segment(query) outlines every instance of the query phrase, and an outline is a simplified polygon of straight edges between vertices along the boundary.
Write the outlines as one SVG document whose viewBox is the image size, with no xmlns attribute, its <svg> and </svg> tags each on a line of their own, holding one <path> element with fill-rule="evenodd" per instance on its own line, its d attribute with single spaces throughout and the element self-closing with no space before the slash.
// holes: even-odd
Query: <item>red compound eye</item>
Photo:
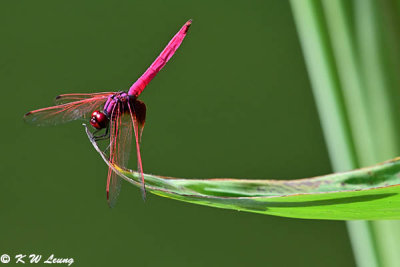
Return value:
<svg viewBox="0 0 400 267">
<path fill-rule="evenodd" d="M 98 129 L 102 129 L 106 127 L 109 121 L 109 120 L 105 114 L 104 113 L 97 110 L 93 112 L 92 115 L 90 122 L 90 123 L 94 128 Z"/>
</svg>

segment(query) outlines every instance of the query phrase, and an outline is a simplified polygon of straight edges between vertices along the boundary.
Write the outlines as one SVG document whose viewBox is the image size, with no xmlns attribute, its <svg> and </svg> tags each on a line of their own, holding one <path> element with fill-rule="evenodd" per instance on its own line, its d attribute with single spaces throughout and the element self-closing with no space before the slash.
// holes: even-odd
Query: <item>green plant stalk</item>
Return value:
<svg viewBox="0 0 400 267">
<path fill-rule="evenodd" d="M 386 65 L 385 72 L 390 73 L 390 75 L 385 74 L 391 78 L 390 82 L 390 86 L 392 91 L 392 95 L 398 104 L 400 101 L 399 97 L 400 87 L 400 75 L 397 74 L 400 73 L 400 1 L 394 0 L 383 0 L 379 2 L 380 7 L 384 16 L 381 15 L 383 21 L 382 30 L 382 35 L 384 35 L 383 41 L 386 43 L 387 47 L 385 47 Z M 396 120 L 397 122 L 399 119 L 398 113 L 394 113 L 397 115 Z M 397 92 L 394 95 L 393 92 Z M 399 150 L 400 148 L 396 149 Z"/>
<path fill-rule="evenodd" d="M 358 160 L 353 147 L 353 143 L 351 137 L 351 130 L 347 120 L 339 84 L 335 70 L 335 64 L 332 57 L 328 38 L 321 13 L 321 9 L 318 1 L 314 0 L 299 1 L 295 0 L 291 0 L 291 4 L 305 59 L 318 109 L 323 130 L 334 170 L 339 171 L 356 168 Z M 379 259 L 375 246 L 375 242 L 371 226 L 368 222 L 349 222 L 348 227 L 357 264 L 364 267 L 369 266 L 379 266 Z M 332 120 L 331 117 L 336 117 L 336 120 Z M 365 127 L 365 120 L 363 124 Z"/>
<path fill-rule="evenodd" d="M 345 9 L 345 4 L 343 0 L 322 0 L 330 38 L 336 63 L 347 112 L 349 118 L 358 161 L 361 166 L 356 167 L 367 166 L 376 163 L 377 148 L 374 145 L 374 139 L 367 95 L 365 91 L 365 85 L 362 78 L 361 69 L 358 58 L 356 57 L 357 53 L 355 42 L 350 30 L 350 22 Z"/>
<path fill-rule="evenodd" d="M 302 47 L 306 65 L 309 73 L 313 91 L 320 118 L 320 120 L 327 145 L 330 158 L 335 171 L 344 171 L 353 169 L 357 167 L 357 162 L 349 128 L 343 103 L 334 63 L 329 46 L 329 41 L 322 26 L 323 20 L 318 12 L 317 1 L 311 0 L 299 1 L 295 0 L 291 0 L 291 4 Z"/>
<path fill-rule="evenodd" d="M 368 102 L 369 110 L 374 138 L 372 139 L 377 152 L 373 163 L 395 157 L 398 153 L 398 148 L 397 131 L 395 125 L 395 116 L 393 113 L 393 105 L 390 99 L 389 84 L 390 78 L 386 76 L 385 70 L 383 49 L 381 41 L 383 36 L 380 34 L 379 23 L 379 8 L 375 0 L 365 0 L 361 1 L 355 1 L 355 22 L 360 58 L 359 68 L 362 72 Z M 368 166 L 372 162 L 367 162 Z"/>
<path fill-rule="evenodd" d="M 355 40 L 352 35 L 350 25 L 350 19 L 346 10 L 345 2 L 341 0 L 322 0 L 330 36 L 335 57 L 343 93 L 345 97 L 346 110 L 350 120 L 350 126 L 353 134 L 353 138 L 358 161 L 361 166 L 366 166 L 377 162 L 377 156 L 379 149 L 374 142 L 375 138 L 371 116 L 368 103 L 368 95 L 365 89 L 365 82 L 362 76 L 360 60 L 359 61 Z M 374 224 L 371 222 L 353 221 L 355 222 L 348 222 L 348 229 L 356 260 L 359 266 L 381 266 L 383 261 L 380 256 Z M 374 253 L 375 262 L 365 261 L 365 252 Z"/>
<path fill-rule="evenodd" d="M 380 9 L 376 1 L 370 0 L 355 1 L 355 23 L 359 47 L 361 64 L 360 68 L 363 72 L 369 103 L 374 134 L 374 143 L 377 153 L 377 161 L 383 160 L 392 157 L 398 153 L 398 144 L 395 118 L 393 106 L 390 100 L 390 92 L 389 83 L 391 79 L 390 72 L 385 70 L 384 48 L 381 41 L 383 38 L 380 22 L 384 14 L 379 13 Z M 400 266 L 400 255 L 397 250 L 400 245 L 400 222 L 396 221 L 378 221 L 373 223 L 380 256 L 383 266 Z"/>
</svg>

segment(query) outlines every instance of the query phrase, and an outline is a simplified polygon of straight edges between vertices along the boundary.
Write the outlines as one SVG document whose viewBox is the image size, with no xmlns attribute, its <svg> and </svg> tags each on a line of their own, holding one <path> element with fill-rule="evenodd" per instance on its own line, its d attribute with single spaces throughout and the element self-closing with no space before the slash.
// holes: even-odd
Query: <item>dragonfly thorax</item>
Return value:
<svg viewBox="0 0 400 267">
<path fill-rule="evenodd" d="M 113 120 L 116 114 L 120 112 L 124 113 L 129 111 L 128 107 L 128 103 L 133 103 L 134 99 L 134 97 L 130 96 L 125 92 L 122 91 L 109 96 L 104 106 L 104 113 L 109 119 Z"/>
<path fill-rule="evenodd" d="M 90 121 L 90 123 L 94 128 L 99 129 L 99 130 L 104 128 L 107 127 L 107 126 L 109 122 L 109 118 L 102 112 L 97 110 L 93 112 Z"/>
</svg>

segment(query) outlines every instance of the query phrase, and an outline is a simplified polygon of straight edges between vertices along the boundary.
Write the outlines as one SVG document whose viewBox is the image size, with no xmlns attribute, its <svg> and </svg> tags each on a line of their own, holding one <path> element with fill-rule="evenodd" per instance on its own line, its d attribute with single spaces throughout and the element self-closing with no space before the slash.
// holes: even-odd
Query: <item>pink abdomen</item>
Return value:
<svg viewBox="0 0 400 267">
<path fill-rule="evenodd" d="M 190 26 L 192 21 L 190 20 L 185 23 L 185 24 L 179 31 L 171 40 L 161 53 L 151 65 L 144 73 L 130 88 L 127 95 L 138 97 L 144 89 L 148 84 L 165 65 L 174 54 L 179 47 L 183 40 L 186 35 L 187 31 Z"/>
</svg>

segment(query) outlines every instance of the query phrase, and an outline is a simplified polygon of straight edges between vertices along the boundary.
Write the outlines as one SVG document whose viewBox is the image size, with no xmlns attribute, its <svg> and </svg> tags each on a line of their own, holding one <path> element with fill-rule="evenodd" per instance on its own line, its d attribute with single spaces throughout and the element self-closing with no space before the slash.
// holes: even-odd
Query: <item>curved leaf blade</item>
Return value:
<svg viewBox="0 0 400 267">
<path fill-rule="evenodd" d="M 147 191 L 160 196 L 191 203 L 214 207 L 287 217 L 310 219 L 355 220 L 400 219 L 400 157 L 377 165 L 347 172 L 337 173 L 311 178 L 292 180 L 261 180 L 233 179 L 181 179 L 148 174 L 144 174 Z M 93 146 L 111 168 L 124 179 L 135 186 L 140 187 L 140 176 L 138 172 L 122 168 L 108 161 L 106 157 L 97 144 L 91 137 L 91 134 L 86 127 L 86 132 Z"/>
</svg>

